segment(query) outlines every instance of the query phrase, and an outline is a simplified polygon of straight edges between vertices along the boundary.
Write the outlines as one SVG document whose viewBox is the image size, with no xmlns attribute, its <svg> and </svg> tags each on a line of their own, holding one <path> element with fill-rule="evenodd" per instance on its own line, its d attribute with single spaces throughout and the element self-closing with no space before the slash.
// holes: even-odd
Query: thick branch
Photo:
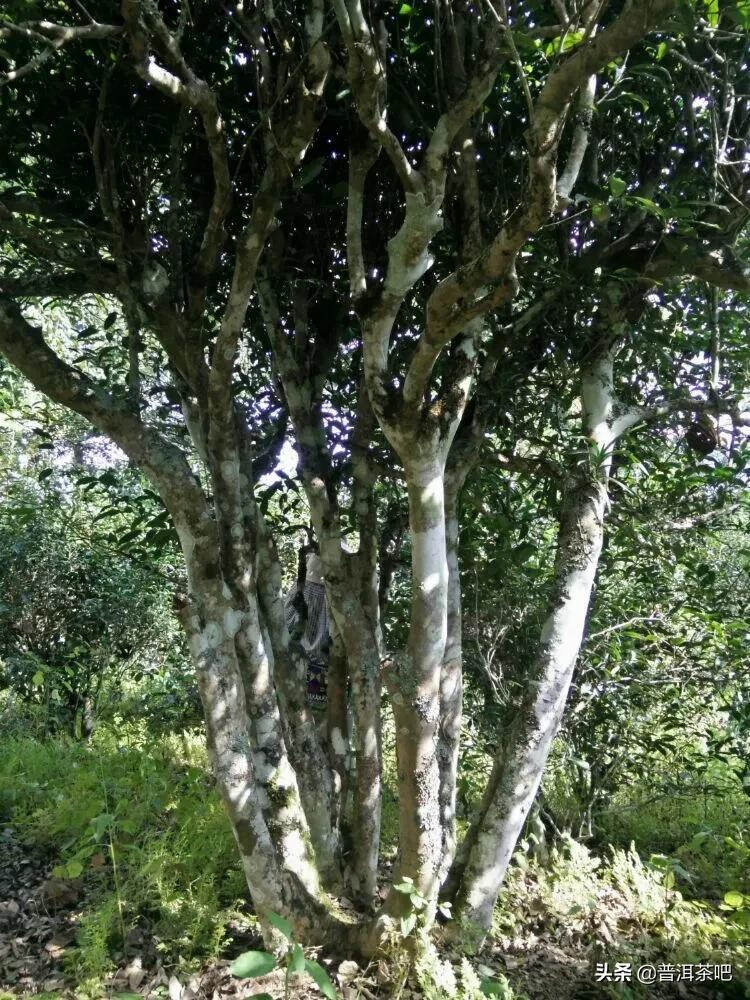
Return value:
<svg viewBox="0 0 750 1000">
<path fill-rule="evenodd" d="M 205 508 L 205 499 L 183 453 L 152 428 L 142 424 L 137 413 L 125 399 L 115 397 L 81 371 L 67 364 L 47 345 L 40 330 L 27 321 L 14 301 L 7 298 L 0 298 L 0 350 L 38 390 L 53 400 L 81 414 L 112 439 L 138 465 L 142 466 L 157 487 L 167 507 L 177 520 L 191 520 Z"/>
</svg>

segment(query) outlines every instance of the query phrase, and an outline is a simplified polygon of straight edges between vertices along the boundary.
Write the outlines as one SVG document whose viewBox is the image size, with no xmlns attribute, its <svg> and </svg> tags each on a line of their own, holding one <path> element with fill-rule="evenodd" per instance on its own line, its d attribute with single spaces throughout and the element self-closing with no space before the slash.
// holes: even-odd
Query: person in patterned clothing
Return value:
<svg viewBox="0 0 750 1000">
<path fill-rule="evenodd" d="M 300 573 L 301 578 L 285 598 L 285 613 L 287 626 L 292 634 L 297 634 L 304 616 L 304 628 L 298 637 L 307 658 L 307 703 L 314 709 L 324 710 L 327 703 L 326 674 L 331 646 L 330 623 L 320 558 L 315 551 L 307 551 L 304 576 Z"/>
</svg>

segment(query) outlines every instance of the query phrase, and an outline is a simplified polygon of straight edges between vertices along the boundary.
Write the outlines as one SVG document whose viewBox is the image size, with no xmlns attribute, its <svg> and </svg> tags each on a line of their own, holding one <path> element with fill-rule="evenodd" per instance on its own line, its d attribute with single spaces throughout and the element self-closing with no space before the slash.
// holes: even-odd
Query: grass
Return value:
<svg viewBox="0 0 750 1000">
<path fill-rule="evenodd" d="M 0 820 L 11 824 L 19 838 L 56 856 L 61 874 L 84 880 L 87 902 L 72 960 L 79 978 L 100 978 L 112 969 L 124 935 L 145 923 L 166 963 L 178 957 L 194 964 L 217 953 L 246 892 L 234 841 L 221 804 L 209 776 L 201 738 L 191 733 L 154 739 L 137 726 L 129 726 L 117 734 L 100 729 L 88 747 L 61 737 L 42 743 L 19 736 L 4 740 L 0 753 Z"/>
<path fill-rule="evenodd" d="M 675 884 L 673 866 L 644 861 L 633 845 L 628 849 L 610 847 L 602 858 L 583 845 L 569 839 L 552 852 L 550 860 L 543 866 L 517 855 L 496 908 L 493 933 L 502 951 L 525 948 L 560 947 L 572 956 L 581 955 L 589 966 L 595 961 L 627 962 L 633 965 L 732 964 L 737 997 L 750 996 L 750 909 L 733 911 L 729 906 L 686 898 Z M 612 996 L 648 997 L 650 988 L 632 984 L 628 995 L 613 989 Z"/>
<path fill-rule="evenodd" d="M 233 838 L 211 779 L 199 730 L 158 736 L 135 722 L 116 729 L 99 729 L 88 747 L 63 736 L 43 741 L 13 732 L 0 734 L 0 822 L 11 825 L 19 838 L 54 857 L 61 874 L 82 879 L 86 891 L 76 944 L 67 959 L 78 983 L 97 996 L 98 984 L 122 962 L 123 937 L 141 933 L 154 944 L 165 967 L 193 970 L 220 954 L 240 918 L 247 924 L 247 893 Z M 561 844 L 544 867 L 518 852 L 496 914 L 493 945 L 502 955 L 525 941 L 546 939 L 574 952 L 600 948 L 609 960 L 690 962 L 731 960 L 738 969 L 748 962 L 748 911 L 720 909 L 721 893 L 731 888 L 747 893 L 750 851 L 741 829 L 741 815 L 704 799 L 692 814 L 683 803 L 676 815 L 667 802 L 639 803 L 636 792 L 622 793 L 636 808 L 620 810 L 609 832 L 617 845 L 594 853 L 571 839 Z M 392 726 L 387 727 L 385 743 L 384 858 L 393 857 L 398 837 Z M 422 995 L 443 999 L 454 995 L 439 982 L 468 981 L 470 969 L 435 952 L 433 967 L 424 974 L 434 985 Z M 521 980 L 506 996 L 520 996 L 528 985 Z M 712 899 L 692 898 L 710 883 Z"/>
</svg>

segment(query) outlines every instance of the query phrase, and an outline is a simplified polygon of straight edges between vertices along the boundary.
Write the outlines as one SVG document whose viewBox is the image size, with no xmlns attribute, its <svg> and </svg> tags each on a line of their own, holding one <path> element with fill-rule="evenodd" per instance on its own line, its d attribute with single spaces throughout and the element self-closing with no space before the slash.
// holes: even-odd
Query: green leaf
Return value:
<svg viewBox="0 0 750 1000">
<path fill-rule="evenodd" d="M 301 189 L 317 177 L 322 171 L 325 161 L 324 157 L 320 157 L 313 160 L 303 168 L 294 180 L 293 185 L 296 189 Z"/>
<path fill-rule="evenodd" d="M 547 46 L 544 54 L 548 57 L 552 55 L 566 52 L 581 42 L 585 35 L 585 31 L 577 31 L 575 32 L 569 32 L 562 36 L 555 37 Z"/>
<path fill-rule="evenodd" d="M 413 13 L 413 9 L 408 3 L 403 3 L 399 10 L 399 14 L 404 15 L 409 15 Z"/>
<path fill-rule="evenodd" d="M 305 968 L 305 960 L 303 950 L 299 944 L 294 944 L 288 959 L 290 973 L 299 974 L 303 972 Z"/>
<path fill-rule="evenodd" d="M 483 995 L 488 996 L 494 996 L 502 998 L 507 996 L 507 991 L 503 984 L 496 980 L 492 979 L 483 979 L 480 984 L 480 990 Z"/>
<path fill-rule="evenodd" d="M 629 200 L 635 203 L 649 213 L 661 218 L 663 218 L 665 213 L 657 204 L 650 199 L 639 196 L 631 196 Z"/>
<path fill-rule="evenodd" d="M 615 198 L 620 198 L 627 188 L 626 182 L 621 178 L 617 176 L 610 176 L 609 183 L 610 190 Z"/>
<path fill-rule="evenodd" d="M 533 543 L 527 542 L 523 542 L 512 550 L 512 557 L 515 564 L 520 565 L 526 562 L 536 551 L 536 547 Z"/>
<path fill-rule="evenodd" d="M 416 914 L 413 913 L 401 918 L 400 925 L 402 937 L 408 937 L 414 929 L 416 925 Z"/>
<path fill-rule="evenodd" d="M 733 909 L 738 909 L 742 907 L 744 903 L 744 898 L 743 894 L 735 890 L 733 890 L 726 893 L 723 898 L 725 903 Z"/>
<path fill-rule="evenodd" d="M 644 111 L 648 111 L 650 105 L 647 99 L 638 94 L 631 91 L 620 91 L 616 98 L 617 100 L 624 99 L 640 104 Z"/>
<path fill-rule="evenodd" d="M 106 330 L 110 329 L 114 324 L 118 318 L 116 312 L 110 312 L 106 318 L 102 327 Z"/>
<path fill-rule="evenodd" d="M 289 940 L 293 940 L 294 935 L 292 926 L 289 921 L 274 912 L 269 912 L 268 916 L 268 920 L 271 925 L 279 931 Z"/>
<path fill-rule="evenodd" d="M 53 469 L 48 468 L 41 471 L 38 477 L 38 481 L 42 482 L 49 478 L 53 473 Z"/>
<path fill-rule="evenodd" d="M 736 5 L 736 11 L 738 19 L 743 28 L 750 29 L 750 0 L 737 0 Z"/>
<path fill-rule="evenodd" d="M 251 950 L 243 953 L 232 962 L 229 968 L 230 974 L 237 978 L 254 978 L 266 975 L 274 970 L 277 966 L 276 958 L 269 953 Z"/>
<path fill-rule="evenodd" d="M 706 14 L 709 24 L 713 27 L 717 27 L 719 23 L 719 5 L 718 0 L 706 0 Z"/>
<path fill-rule="evenodd" d="M 412 879 L 408 877 L 404 877 L 401 882 L 393 886 L 394 890 L 404 894 L 410 895 L 414 890 L 414 884 Z"/>
<path fill-rule="evenodd" d="M 44 685 L 45 675 L 43 671 L 39 670 L 33 675 L 32 680 L 32 684 L 35 688 Z"/>
<path fill-rule="evenodd" d="M 333 983 L 325 969 L 316 962 L 309 959 L 305 961 L 305 969 L 310 977 L 314 980 L 323 995 L 330 1000 L 338 1000 L 338 995 Z"/>
<path fill-rule="evenodd" d="M 596 201 L 591 201 L 591 207 L 593 219 L 597 223 L 602 223 L 608 221 L 611 214 L 609 208 L 604 203 Z"/>
<path fill-rule="evenodd" d="M 57 866 L 53 869 L 53 874 L 60 878 L 67 879 L 76 877 L 81 874 L 82 867 L 76 860 L 71 860 L 61 865 Z"/>
<path fill-rule="evenodd" d="M 535 39 L 530 36 L 514 30 L 511 34 L 516 45 L 519 51 L 525 51 L 529 53 L 534 53 L 540 48 L 542 43 L 540 39 Z"/>
<path fill-rule="evenodd" d="M 660 42 L 657 48 L 656 55 L 657 62 L 661 60 L 668 51 L 668 47 L 666 42 Z"/>
</svg>

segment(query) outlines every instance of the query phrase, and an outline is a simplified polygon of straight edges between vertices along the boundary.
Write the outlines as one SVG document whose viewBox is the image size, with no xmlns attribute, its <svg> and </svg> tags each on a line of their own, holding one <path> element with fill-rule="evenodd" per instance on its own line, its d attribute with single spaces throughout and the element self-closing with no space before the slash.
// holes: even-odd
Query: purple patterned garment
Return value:
<svg viewBox="0 0 750 1000">
<path fill-rule="evenodd" d="M 328 662 L 330 639 L 329 619 L 324 584 L 305 582 L 303 594 L 307 609 L 307 620 L 301 643 L 308 660 L 307 683 L 307 700 L 312 708 L 325 708 L 327 701 L 326 673 Z M 291 629 L 298 620 L 299 614 L 293 603 L 298 591 L 296 587 L 285 597 L 285 615 L 287 627 Z"/>
</svg>

